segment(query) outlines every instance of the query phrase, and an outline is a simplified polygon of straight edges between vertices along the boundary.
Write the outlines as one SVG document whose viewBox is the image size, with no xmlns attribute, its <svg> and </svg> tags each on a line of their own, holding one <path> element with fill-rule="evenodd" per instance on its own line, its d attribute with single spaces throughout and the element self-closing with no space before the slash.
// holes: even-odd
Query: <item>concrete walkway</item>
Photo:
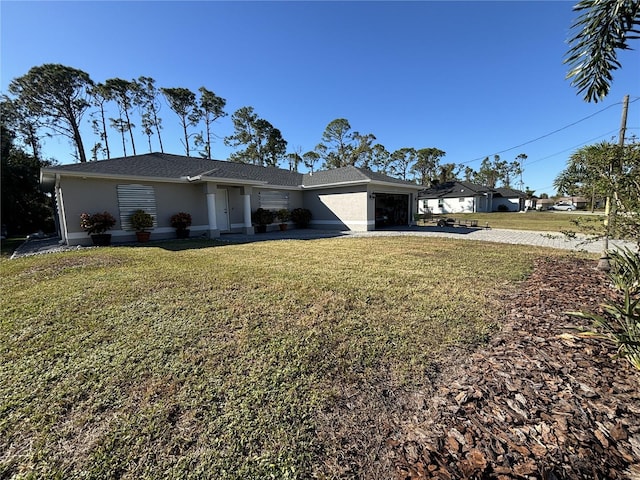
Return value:
<svg viewBox="0 0 640 480">
<path fill-rule="evenodd" d="M 274 231 L 262 234 L 251 235 L 237 234 L 224 234 L 218 239 L 223 242 L 234 243 L 248 243 L 262 241 L 293 240 L 309 240 L 325 238 L 347 238 L 393 236 L 416 236 L 454 238 L 458 239 L 534 246 L 594 253 L 601 253 L 604 248 L 604 240 L 590 241 L 583 235 L 578 235 L 574 238 L 568 238 L 562 234 L 554 232 L 542 232 L 518 230 L 474 228 L 458 227 L 430 227 L 413 226 L 365 232 L 341 231 L 335 231 L 312 229 L 292 229 L 284 232 Z M 49 239 L 28 240 L 15 251 L 12 258 L 31 255 L 83 249 L 92 247 L 74 247 L 60 246 L 58 237 Z M 638 247 L 634 243 L 611 240 L 609 244 L 610 249 L 628 247 L 634 250 Z"/>
</svg>

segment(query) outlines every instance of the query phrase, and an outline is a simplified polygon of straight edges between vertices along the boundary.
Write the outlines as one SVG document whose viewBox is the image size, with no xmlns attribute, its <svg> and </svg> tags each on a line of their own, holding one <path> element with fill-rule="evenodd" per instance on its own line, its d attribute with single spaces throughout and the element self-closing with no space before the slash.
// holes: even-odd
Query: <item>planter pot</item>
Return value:
<svg viewBox="0 0 640 480">
<path fill-rule="evenodd" d="M 189 238 L 190 234 L 190 230 L 188 229 L 177 229 L 176 231 L 176 235 L 178 239 L 184 239 Z"/>
<path fill-rule="evenodd" d="M 140 243 L 145 243 L 149 241 L 151 232 L 136 232 L 137 241 Z"/>
<path fill-rule="evenodd" d="M 111 243 L 111 239 L 112 235 L 110 234 L 92 234 L 91 237 L 92 241 L 95 246 L 109 246 Z"/>
<path fill-rule="evenodd" d="M 283 224 L 279 224 L 280 231 L 286 231 L 288 227 L 288 224 L 284 223 Z"/>
<path fill-rule="evenodd" d="M 266 233 L 267 229 L 267 226 L 265 225 L 256 225 L 255 230 L 256 233 Z"/>
</svg>

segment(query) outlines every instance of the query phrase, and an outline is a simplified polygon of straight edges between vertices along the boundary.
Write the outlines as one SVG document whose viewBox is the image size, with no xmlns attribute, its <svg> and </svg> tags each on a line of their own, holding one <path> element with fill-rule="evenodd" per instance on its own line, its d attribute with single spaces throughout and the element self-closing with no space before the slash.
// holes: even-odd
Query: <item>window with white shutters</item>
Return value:
<svg viewBox="0 0 640 480">
<path fill-rule="evenodd" d="M 157 217 L 155 192 L 153 186 L 131 184 L 129 185 L 117 185 L 117 192 L 121 225 L 123 230 L 134 230 L 130 221 L 131 215 L 136 211 L 140 209 L 153 216 L 153 227 L 157 227 Z"/>
<path fill-rule="evenodd" d="M 284 192 L 276 191 L 260 191 L 259 194 L 259 204 L 261 208 L 268 210 L 272 210 L 276 211 L 282 209 L 289 209 L 289 194 Z"/>
</svg>

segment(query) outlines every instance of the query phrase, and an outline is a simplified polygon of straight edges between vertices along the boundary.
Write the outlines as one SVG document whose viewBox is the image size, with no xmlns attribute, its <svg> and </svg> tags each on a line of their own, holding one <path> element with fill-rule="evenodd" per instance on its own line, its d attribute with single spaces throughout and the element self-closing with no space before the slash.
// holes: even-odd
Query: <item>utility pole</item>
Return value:
<svg viewBox="0 0 640 480">
<path fill-rule="evenodd" d="M 604 249 L 597 266 L 598 270 L 607 271 L 611 270 L 608 253 L 609 245 L 610 227 L 614 219 L 617 205 L 611 203 L 611 192 L 608 192 L 605 208 L 605 221 L 604 219 L 605 230 Z M 620 147 L 618 152 L 622 152 L 624 145 L 626 128 L 629 99 L 629 95 L 625 95 L 623 101 L 623 105 L 618 145 Z M 618 172 L 614 172 L 613 160 L 609 167 L 611 176 Z M 619 163 L 616 167 L 620 167 Z"/>
</svg>

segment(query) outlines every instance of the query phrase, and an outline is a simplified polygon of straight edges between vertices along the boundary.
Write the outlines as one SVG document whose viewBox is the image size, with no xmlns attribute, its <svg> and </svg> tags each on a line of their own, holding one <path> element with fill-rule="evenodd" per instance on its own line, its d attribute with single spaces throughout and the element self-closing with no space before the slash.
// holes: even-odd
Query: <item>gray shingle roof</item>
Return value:
<svg viewBox="0 0 640 480">
<path fill-rule="evenodd" d="M 479 195 L 493 191 L 490 188 L 468 182 L 460 181 L 452 181 L 435 185 L 420 192 L 417 198 L 454 198 Z"/>
<path fill-rule="evenodd" d="M 455 198 L 479 195 L 491 192 L 496 196 L 501 196 L 507 198 L 526 198 L 526 193 L 509 188 L 500 187 L 498 188 L 491 188 L 464 181 L 452 181 L 435 185 L 428 189 L 423 190 L 419 193 L 418 198 Z"/>
<path fill-rule="evenodd" d="M 182 156 L 163 153 L 151 153 L 147 154 L 99 161 L 57 166 L 43 169 L 47 172 L 58 172 L 81 173 L 110 176 L 127 176 L 175 179 L 200 176 L 205 177 L 256 181 L 281 186 L 297 186 L 301 184 L 302 174 L 281 169 L 239 163 Z"/>
<path fill-rule="evenodd" d="M 526 198 L 527 194 L 521 191 L 509 188 L 505 188 L 501 187 L 500 188 L 496 188 L 494 189 L 496 193 L 497 193 L 501 196 L 507 198 Z"/>
<path fill-rule="evenodd" d="M 315 172 L 311 174 L 303 174 L 273 167 L 265 167 L 234 162 L 207 159 L 162 153 L 151 153 L 92 162 L 63 165 L 45 168 L 41 171 L 48 174 L 61 173 L 85 174 L 100 176 L 125 176 L 174 179 L 192 178 L 196 177 L 216 179 L 223 179 L 252 182 L 262 182 L 267 185 L 289 187 L 308 187 L 363 182 L 382 182 L 416 186 L 415 184 L 394 178 L 372 171 L 351 166 L 335 169 Z"/>
<path fill-rule="evenodd" d="M 303 180 L 303 185 L 307 187 L 332 185 L 344 183 L 371 182 L 378 182 L 391 183 L 408 186 L 418 186 L 414 183 L 387 176 L 378 172 L 374 172 L 367 169 L 350 166 L 345 167 L 314 172 L 305 174 Z"/>
</svg>

